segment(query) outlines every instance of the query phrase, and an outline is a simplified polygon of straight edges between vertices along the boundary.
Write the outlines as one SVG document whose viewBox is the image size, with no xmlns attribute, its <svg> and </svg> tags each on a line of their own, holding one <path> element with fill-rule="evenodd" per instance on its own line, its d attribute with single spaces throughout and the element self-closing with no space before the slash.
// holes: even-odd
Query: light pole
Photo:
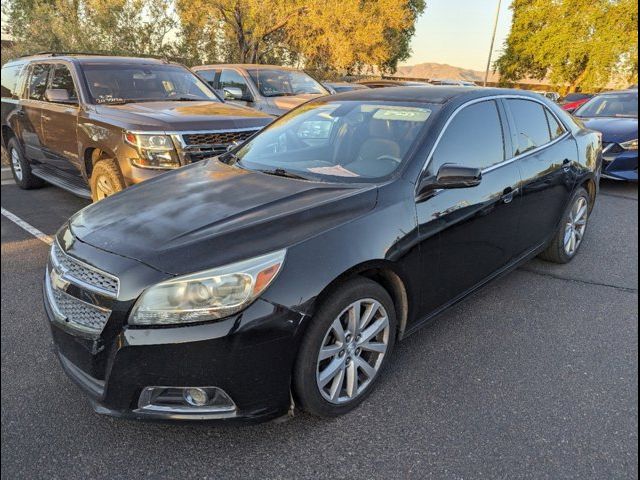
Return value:
<svg viewBox="0 0 640 480">
<path fill-rule="evenodd" d="M 494 46 L 498 23 L 500 11 L 502 0 L 498 0 L 498 4 L 494 24 L 493 31 L 490 48 L 489 52 L 487 65 L 485 73 L 484 84 L 485 88 L 487 85 L 488 79 L 491 62 L 492 54 Z"/>
</svg>

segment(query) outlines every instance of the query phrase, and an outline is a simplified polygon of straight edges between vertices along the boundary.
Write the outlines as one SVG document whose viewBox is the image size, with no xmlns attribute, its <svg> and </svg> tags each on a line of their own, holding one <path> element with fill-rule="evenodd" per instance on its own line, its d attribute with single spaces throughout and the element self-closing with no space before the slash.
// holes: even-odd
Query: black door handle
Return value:
<svg viewBox="0 0 640 480">
<path fill-rule="evenodd" d="M 507 204 L 511 203 L 514 197 L 517 193 L 519 189 L 517 188 L 508 187 L 503 190 L 503 194 L 501 198 L 502 202 L 506 204 Z"/>
</svg>

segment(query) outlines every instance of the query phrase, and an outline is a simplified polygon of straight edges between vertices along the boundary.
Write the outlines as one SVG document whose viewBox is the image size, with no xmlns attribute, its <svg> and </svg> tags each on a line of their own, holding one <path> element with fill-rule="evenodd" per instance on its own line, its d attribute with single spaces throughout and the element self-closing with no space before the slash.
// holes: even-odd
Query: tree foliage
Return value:
<svg viewBox="0 0 640 480">
<path fill-rule="evenodd" d="M 587 90 L 603 87 L 617 79 L 622 79 L 626 82 L 637 81 L 638 71 L 638 4 L 636 0 L 514 0 L 512 5 L 513 13 L 512 29 L 505 43 L 504 54 L 494 63 L 503 81 L 516 81 L 525 77 L 541 79 L 548 77 L 554 84 L 567 85 L 571 91 L 581 88 Z"/>
<path fill-rule="evenodd" d="M 278 63 L 303 66 L 318 71 L 354 71 L 375 66 L 384 71 L 395 71 L 398 62 L 408 58 L 416 19 L 425 10 L 425 0 L 327 0 L 321 3 L 316 0 L 11 0 L 5 10 L 8 19 L 6 31 L 14 37 L 21 52 L 44 50 L 67 51 L 101 51 L 114 53 L 163 55 L 178 58 L 190 64 L 213 62 Z"/>
</svg>

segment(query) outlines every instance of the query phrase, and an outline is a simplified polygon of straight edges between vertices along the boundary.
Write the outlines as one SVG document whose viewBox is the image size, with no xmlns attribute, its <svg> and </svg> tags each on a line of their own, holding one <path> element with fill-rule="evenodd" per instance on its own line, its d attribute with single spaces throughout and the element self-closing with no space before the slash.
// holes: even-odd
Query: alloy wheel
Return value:
<svg viewBox="0 0 640 480">
<path fill-rule="evenodd" d="M 387 313 L 382 305 L 374 299 L 361 299 L 349 305 L 336 317 L 326 333 L 317 358 L 316 375 L 317 386 L 323 398 L 331 403 L 340 404 L 352 401 L 364 392 L 378 372 L 388 348 L 390 335 L 390 325 Z"/>
<path fill-rule="evenodd" d="M 588 204 L 586 198 L 581 196 L 576 199 L 570 211 L 568 220 L 565 227 L 564 244 L 565 253 L 570 256 L 574 255 L 582 241 L 586 228 L 588 216 Z"/>
<path fill-rule="evenodd" d="M 18 181 L 22 181 L 23 177 L 23 172 L 20 157 L 18 152 L 15 148 L 11 150 L 11 160 L 13 169 L 15 176 Z"/>
<path fill-rule="evenodd" d="M 116 193 L 115 189 L 111 181 L 108 176 L 104 175 L 100 175 L 96 180 L 95 184 L 96 192 L 96 196 L 97 200 L 101 200 L 107 197 Z"/>
</svg>

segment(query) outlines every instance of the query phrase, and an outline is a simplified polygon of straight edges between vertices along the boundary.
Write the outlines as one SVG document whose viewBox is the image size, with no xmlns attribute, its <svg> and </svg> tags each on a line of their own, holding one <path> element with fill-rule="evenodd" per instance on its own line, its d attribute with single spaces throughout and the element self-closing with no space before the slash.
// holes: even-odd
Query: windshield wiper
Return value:
<svg viewBox="0 0 640 480">
<path fill-rule="evenodd" d="M 274 93 L 266 95 L 263 96 L 269 97 L 273 97 L 290 96 L 294 96 L 297 94 L 286 92 L 277 92 L 279 93 Z"/>
<path fill-rule="evenodd" d="M 282 168 L 276 168 L 272 170 L 256 170 L 265 174 L 283 177 L 302 180 L 309 180 L 308 178 L 303 176 L 286 170 Z"/>
</svg>

